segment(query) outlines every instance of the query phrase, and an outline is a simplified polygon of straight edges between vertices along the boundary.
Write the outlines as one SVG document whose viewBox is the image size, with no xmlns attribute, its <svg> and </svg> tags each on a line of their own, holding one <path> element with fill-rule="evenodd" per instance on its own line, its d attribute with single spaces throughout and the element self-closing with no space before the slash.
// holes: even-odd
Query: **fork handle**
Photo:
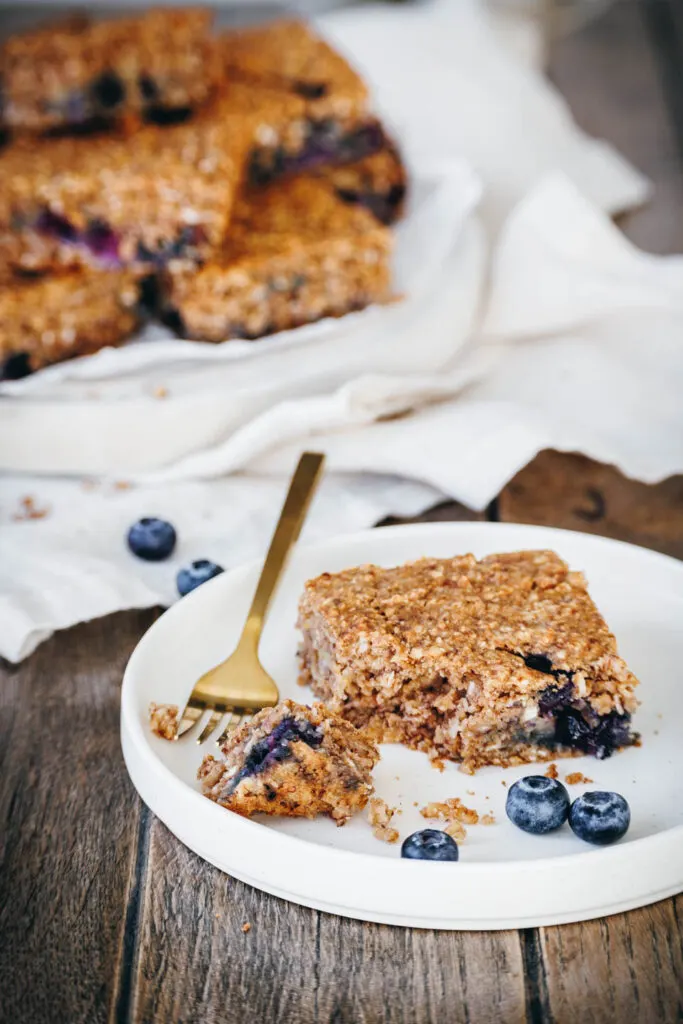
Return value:
<svg viewBox="0 0 683 1024">
<path fill-rule="evenodd" d="M 299 535 L 311 501 L 321 476 L 325 455 L 316 453 L 306 452 L 301 456 L 288 490 L 264 563 L 240 642 L 249 641 L 257 648 L 267 611 L 290 552 Z"/>
</svg>

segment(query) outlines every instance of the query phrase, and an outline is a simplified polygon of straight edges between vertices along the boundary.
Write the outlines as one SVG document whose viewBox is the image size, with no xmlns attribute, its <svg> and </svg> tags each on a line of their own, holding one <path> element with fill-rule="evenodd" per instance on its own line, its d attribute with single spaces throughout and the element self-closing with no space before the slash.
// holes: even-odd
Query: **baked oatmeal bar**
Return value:
<svg viewBox="0 0 683 1024">
<path fill-rule="evenodd" d="M 46 27 L 10 37 L 0 48 L 0 78 L 3 86 L 0 110 L 0 122 L 14 129 L 35 132 L 79 126 L 94 119 L 112 120 L 125 116 L 165 119 L 174 112 L 195 108 L 206 101 L 216 86 L 221 73 L 218 49 L 210 37 L 212 14 L 205 9 L 176 9 L 154 10 L 138 16 L 95 22 L 77 15 Z"/>
<path fill-rule="evenodd" d="M 312 818 L 325 813 L 343 826 L 356 811 L 363 809 L 373 791 L 371 772 L 379 757 L 377 747 L 346 721 L 319 704 L 307 707 L 285 699 L 276 706 L 259 712 L 251 722 L 243 723 L 222 746 L 219 760 L 208 754 L 198 772 L 204 794 L 223 806 L 245 816 L 260 813 L 283 816 Z"/>
<path fill-rule="evenodd" d="M 587 752 L 601 759 L 636 740 L 630 729 L 637 681 L 618 654 L 615 640 L 587 592 L 586 581 L 549 550 L 491 555 L 479 561 L 470 555 L 448 559 L 427 559 L 390 569 L 367 565 L 308 581 L 300 605 L 302 683 L 308 683 L 330 708 L 380 741 L 402 743 L 436 757 L 460 761 L 468 772 L 485 765 L 511 765 Z"/>
<path fill-rule="evenodd" d="M 245 154 L 254 126 L 228 91 L 189 122 L 170 127 L 146 126 L 129 139 L 121 135 L 99 134 L 87 137 L 62 137 L 39 141 L 22 137 L 0 152 L 0 259 L 26 269 L 44 269 L 73 264 L 160 266 L 171 260 L 195 261 L 208 254 L 224 237 L 236 190 L 242 175 Z"/>
<path fill-rule="evenodd" d="M 325 181 L 313 177 L 288 179 L 263 189 L 248 189 L 237 204 L 226 242 L 220 254 L 195 272 L 172 271 L 165 277 L 164 298 L 166 320 L 184 337 L 217 342 L 232 338 L 252 338 L 308 323 L 327 316 L 337 316 L 389 298 L 391 234 L 364 209 L 342 202 Z"/>
<path fill-rule="evenodd" d="M 130 272 L 123 270 L 99 271 L 76 271 L 35 278 L 17 276 L 0 280 L 0 379 L 15 379 L 47 365 L 77 356 L 93 353 L 104 347 L 121 343 L 135 330 L 140 320 L 138 309 L 139 283 Z"/>
<path fill-rule="evenodd" d="M 264 129 L 259 135 L 249 163 L 249 178 L 252 183 L 266 183 L 285 173 L 300 173 L 325 163 L 358 160 L 382 147 L 384 136 L 382 127 L 370 112 L 368 91 L 362 80 L 347 61 L 305 23 L 295 19 L 282 19 L 262 27 L 226 33 L 222 38 L 220 46 L 226 74 L 231 81 L 235 79 L 271 89 L 290 98 L 290 121 L 278 131 Z"/>
<path fill-rule="evenodd" d="M 381 223 L 389 225 L 400 219 L 403 211 L 407 188 L 405 168 L 395 145 L 388 140 L 380 151 L 359 161 L 348 164 L 326 166 L 317 172 L 328 179 L 344 202 L 360 205 L 369 210 Z"/>
</svg>

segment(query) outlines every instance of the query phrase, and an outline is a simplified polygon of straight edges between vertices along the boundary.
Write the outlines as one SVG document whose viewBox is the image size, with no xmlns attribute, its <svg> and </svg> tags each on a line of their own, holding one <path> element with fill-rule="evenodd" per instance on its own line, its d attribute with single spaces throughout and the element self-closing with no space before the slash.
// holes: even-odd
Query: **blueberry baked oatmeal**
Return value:
<svg viewBox="0 0 683 1024">
<path fill-rule="evenodd" d="M 206 262 L 198 271 L 171 270 L 166 276 L 163 294 L 167 320 L 184 337 L 217 342 L 232 338 L 252 338 L 315 321 L 326 316 L 339 316 L 389 298 L 391 233 L 363 208 L 343 202 L 325 180 L 313 177 L 299 177 L 277 182 L 266 188 L 248 188 L 237 203 L 226 240 L 218 256 Z"/>
<path fill-rule="evenodd" d="M 283 19 L 261 27 L 226 33 L 220 41 L 221 54 L 228 79 L 266 87 L 289 97 L 291 105 L 291 119 L 286 129 L 280 132 L 263 132 L 251 156 L 248 177 L 252 183 L 266 183 L 285 173 L 299 173 L 325 163 L 358 160 L 382 147 L 384 136 L 381 126 L 370 112 L 368 92 L 364 82 L 343 57 L 305 23 L 295 19 Z"/>
<path fill-rule="evenodd" d="M 0 283 L 0 379 L 16 379 L 44 366 L 73 357 L 92 353 L 104 347 L 121 343 L 136 329 L 140 320 L 138 312 L 139 283 L 131 273 L 124 270 L 98 271 L 76 271 L 44 277 L 4 276 Z"/>
<path fill-rule="evenodd" d="M 373 791 L 371 772 L 379 757 L 377 747 L 346 721 L 318 703 L 308 707 L 285 699 L 275 707 L 264 709 L 249 722 L 243 723 L 223 745 L 219 760 L 210 755 L 203 760 L 198 773 L 204 794 L 224 807 L 246 816 L 258 813 L 284 816 L 312 818 L 322 814 L 329 815 L 339 825 L 344 825 L 354 813 L 364 808 Z"/>
<path fill-rule="evenodd" d="M 105 133 L 87 137 L 57 137 L 35 143 L 31 138 L 19 139 L 0 152 L 0 260 L 25 269 L 49 269 L 62 265 L 136 265 L 146 268 L 162 265 L 171 260 L 192 262 L 203 257 L 222 240 L 242 173 L 245 155 L 254 127 L 228 91 L 189 122 L 169 127 L 145 126 L 132 137 Z"/>
<path fill-rule="evenodd" d="M 390 569 L 367 565 L 308 581 L 300 603 L 301 679 L 332 709 L 379 741 L 400 742 L 436 757 L 457 760 L 470 773 L 483 765 L 505 766 L 582 754 L 604 758 L 636 741 L 631 726 L 637 680 L 617 652 L 616 642 L 588 593 L 586 581 L 549 550 L 491 555 L 478 561 L 471 555 L 446 559 L 427 559 Z"/>
<path fill-rule="evenodd" d="M 218 50 L 210 35 L 212 16 L 206 9 L 175 9 L 153 10 L 138 16 L 93 22 L 80 14 L 40 29 L 12 36 L 0 48 L 0 79 L 3 85 L 0 107 L 0 124 L 19 130 L 37 132 L 83 125 L 95 119 L 110 121 L 130 114 L 143 119 L 161 120 L 197 107 L 207 100 L 218 83 L 221 72 Z"/>
<path fill-rule="evenodd" d="M 331 165 L 320 168 L 317 173 L 326 178 L 332 184 L 340 198 L 349 203 L 358 204 L 369 210 L 382 224 L 391 225 L 402 216 L 407 190 L 406 170 L 395 145 L 388 139 L 379 151 L 363 159 L 349 164 Z"/>
</svg>

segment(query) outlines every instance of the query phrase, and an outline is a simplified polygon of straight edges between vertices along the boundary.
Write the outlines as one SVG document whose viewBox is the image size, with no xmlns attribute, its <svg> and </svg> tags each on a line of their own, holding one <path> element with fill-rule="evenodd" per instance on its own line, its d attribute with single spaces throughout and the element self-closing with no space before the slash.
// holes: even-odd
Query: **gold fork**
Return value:
<svg viewBox="0 0 683 1024">
<path fill-rule="evenodd" d="M 290 552 L 299 534 L 322 471 L 324 455 L 307 452 L 301 456 L 288 490 L 257 585 L 252 604 L 236 648 L 228 658 L 201 676 L 195 685 L 180 718 L 176 739 L 186 736 L 209 709 L 210 716 L 197 740 L 199 745 L 211 736 L 227 713 L 230 717 L 216 743 L 220 745 L 235 728 L 259 709 L 277 704 L 279 697 L 277 685 L 261 664 L 258 657 L 258 648 L 266 614 Z"/>
</svg>

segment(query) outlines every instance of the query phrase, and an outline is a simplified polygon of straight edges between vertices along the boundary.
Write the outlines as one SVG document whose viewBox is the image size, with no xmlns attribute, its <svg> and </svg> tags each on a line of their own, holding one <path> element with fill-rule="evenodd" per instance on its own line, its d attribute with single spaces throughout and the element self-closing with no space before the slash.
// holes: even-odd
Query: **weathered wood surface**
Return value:
<svg viewBox="0 0 683 1024">
<path fill-rule="evenodd" d="M 456 934 L 403 930 L 345 920 L 287 904 L 222 875 L 189 852 L 140 804 L 126 775 L 118 742 L 119 683 L 127 655 L 157 613 L 131 612 L 79 627 L 51 639 L 18 669 L 0 668 L 0 1021 L 17 1024 L 96 1024 L 100 1021 L 173 1024 L 346 1024 L 471 1022 L 475 1024 L 575 1024 L 674 1024 L 683 1020 L 683 897 L 597 922 L 520 932 Z M 624 221 L 625 230 L 638 243 L 659 252 L 683 251 L 683 191 L 674 134 L 663 108 L 658 67 L 635 1 L 622 0 L 600 21 L 555 47 L 550 69 L 584 127 L 613 141 L 656 181 L 656 201 Z M 683 557 L 683 480 L 679 477 L 650 489 L 579 456 L 543 453 L 514 479 L 488 511 L 489 518 L 554 525 L 617 537 Z M 450 503 L 422 518 L 472 518 L 468 510 Z"/>
</svg>

